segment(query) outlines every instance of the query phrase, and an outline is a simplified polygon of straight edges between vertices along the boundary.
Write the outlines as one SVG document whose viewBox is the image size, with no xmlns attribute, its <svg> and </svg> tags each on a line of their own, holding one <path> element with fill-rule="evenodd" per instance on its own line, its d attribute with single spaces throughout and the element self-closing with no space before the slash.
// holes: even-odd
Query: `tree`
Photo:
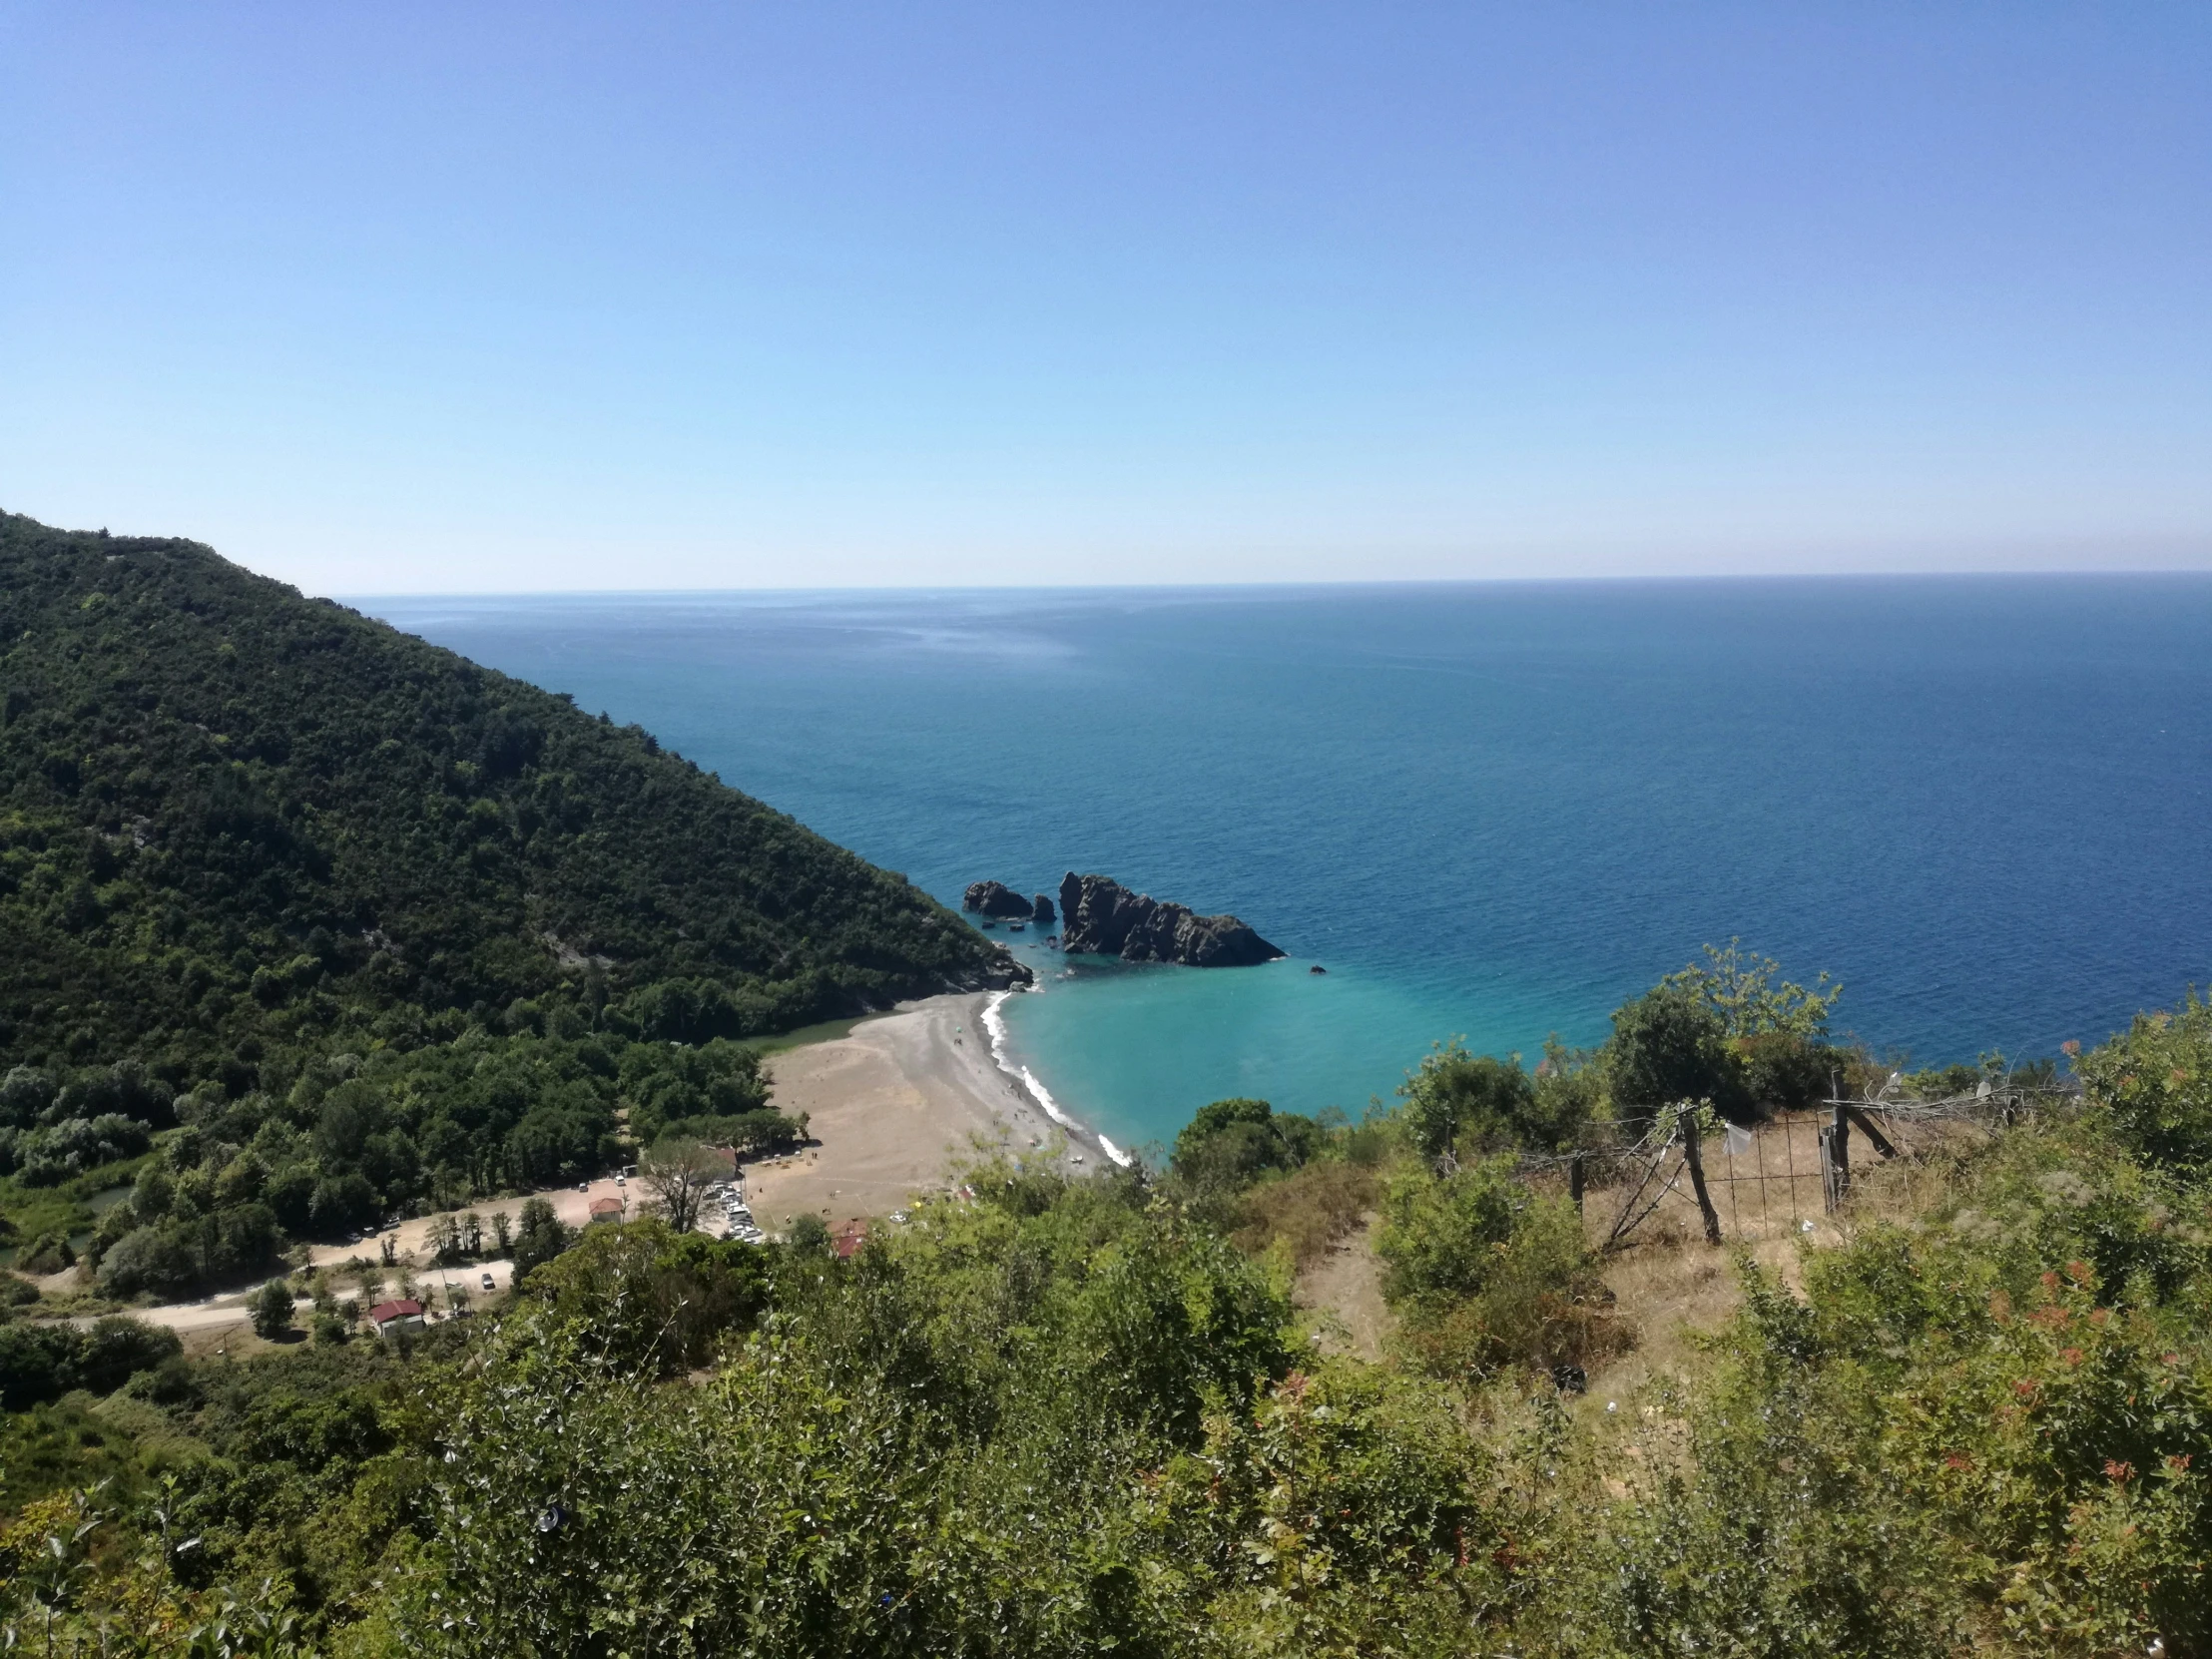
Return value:
<svg viewBox="0 0 2212 1659">
<path fill-rule="evenodd" d="M 492 1223 L 496 1255 L 508 1255 L 512 1245 L 512 1223 L 506 1211 L 498 1211 L 493 1214 Z"/>
<path fill-rule="evenodd" d="M 355 1282 L 363 1302 L 372 1306 L 379 1298 L 386 1280 L 386 1275 L 381 1265 L 369 1262 L 360 1258 L 355 1258 L 347 1263 L 347 1270 Z"/>
<path fill-rule="evenodd" d="M 1733 936 L 1725 948 L 1704 944 L 1705 965 L 1691 964 L 1663 978 L 1660 985 L 1682 988 L 1713 1011 L 1719 1018 L 1726 1036 L 1738 1040 L 1782 1031 L 1809 1041 L 1826 1035 L 1828 1017 L 1843 991 L 1841 983 L 1831 987 L 1829 973 L 1821 971 L 1812 990 L 1791 982 L 1774 983 L 1780 968 L 1776 959 L 1741 952 L 1739 938 Z"/>
<path fill-rule="evenodd" d="M 293 1297 L 288 1283 L 280 1279 L 274 1279 L 267 1282 L 249 1298 L 248 1307 L 256 1334 L 269 1342 L 276 1340 L 292 1329 Z"/>
<path fill-rule="evenodd" d="M 696 1225 L 708 1191 L 721 1170 L 722 1163 L 708 1147 L 693 1139 L 671 1139 L 658 1142 L 644 1157 L 640 1166 L 640 1180 L 660 1203 L 670 1227 L 679 1234 L 690 1232 Z"/>
<path fill-rule="evenodd" d="M 1240 1189 L 1270 1170 L 1296 1170 L 1314 1154 L 1324 1137 L 1315 1121 L 1297 1114 L 1276 1114 L 1267 1101 L 1240 1097 L 1216 1101 L 1202 1107 L 1177 1138 L 1174 1153 L 1175 1171 L 1203 1192 Z"/>
<path fill-rule="evenodd" d="M 533 1268 L 556 1257 L 568 1248 L 574 1239 L 573 1231 L 559 1221 L 550 1204 L 542 1198 L 532 1198 L 523 1205 L 513 1243 L 514 1278 L 518 1285 Z"/>
<path fill-rule="evenodd" d="M 1539 1118 L 1537 1089 L 1514 1056 L 1506 1060 L 1470 1054 L 1457 1039 L 1436 1047 L 1397 1092 L 1406 1100 L 1405 1120 L 1424 1157 L 1439 1159 L 1463 1145 L 1473 1153 L 1535 1147 L 1550 1150 L 1557 1138 Z"/>
<path fill-rule="evenodd" d="M 1605 1059 L 1609 1092 L 1617 1112 L 1625 1121 L 1644 1122 L 1661 1107 L 1687 1100 L 1708 1100 L 1725 1115 L 1738 1120 L 1750 1115 L 1751 1103 L 1738 1054 L 1731 1048 L 1722 1016 L 1706 1001 L 1681 983 L 1666 981 L 1615 1011 Z"/>
</svg>

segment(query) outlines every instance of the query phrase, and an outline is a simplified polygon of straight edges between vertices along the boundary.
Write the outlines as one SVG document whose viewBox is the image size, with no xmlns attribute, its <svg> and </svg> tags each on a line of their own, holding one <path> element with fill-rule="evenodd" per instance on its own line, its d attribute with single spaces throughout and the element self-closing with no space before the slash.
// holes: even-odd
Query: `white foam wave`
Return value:
<svg viewBox="0 0 2212 1659">
<path fill-rule="evenodd" d="M 1001 1008 L 1013 991 L 1003 989 L 993 994 L 982 1015 L 982 1022 L 990 1041 L 990 1051 L 994 1064 L 1023 1085 L 1055 1124 L 1078 1134 L 1091 1134 L 1108 1157 L 1118 1165 L 1128 1167 L 1133 1160 L 1105 1137 L 1088 1130 L 1061 1108 L 1048 1090 L 1029 1068 L 1014 1061 L 1007 1052 L 1008 1032 Z"/>
</svg>

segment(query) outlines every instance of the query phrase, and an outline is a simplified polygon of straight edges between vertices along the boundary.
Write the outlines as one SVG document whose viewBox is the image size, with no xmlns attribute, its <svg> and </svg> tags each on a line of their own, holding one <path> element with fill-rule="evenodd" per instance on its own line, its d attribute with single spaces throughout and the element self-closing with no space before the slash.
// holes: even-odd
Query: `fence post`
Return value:
<svg viewBox="0 0 2212 1659">
<path fill-rule="evenodd" d="M 1582 1213 L 1585 1187 L 1585 1172 L 1584 1155 L 1578 1151 L 1572 1157 L 1570 1164 L 1570 1196 L 1577 1209 L 1578 1214 Z"/>
<path fill-rule="evenodd" d="M 1702 1215 L 1707 1242 L 1713 1246 L 1722 1243 L 1719 1219 L 1709 1196 L 1702 1165 L 1701 1140 L 1701 1121 L 1694 1113 L 1681 1119 L 1685 1159 L 1690 1173 L 1694 1193 Z"/>
<path fill-rule="evenodd" d="M 1831 1124 L 1819 1126 L 1818 1135 L 1821 1156 L 1824 1208 L 1831 1214 L 1848 1198 L 1850 1184 L 1849 1157 L 1849 1122 L 1844 1105 L 1839 1101 L 1834 1110 Z"/>
</svg>

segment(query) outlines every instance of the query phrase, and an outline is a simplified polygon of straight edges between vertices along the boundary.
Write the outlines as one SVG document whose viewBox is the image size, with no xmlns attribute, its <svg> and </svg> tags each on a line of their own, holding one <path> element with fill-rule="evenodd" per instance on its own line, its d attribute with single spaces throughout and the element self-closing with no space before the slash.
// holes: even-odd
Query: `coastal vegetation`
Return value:
<svg viewBox="0 0 2212 1659">
<path fill-rule="evenodd" d="M 717 1243 L 650 1221 L 596 1229 L 534 1266 L 494 1318 L 442 1324 L 405 1343 L 314 1344 L 237 1362 L 138 1354 L 126 1382 L 78 1367 L 8 1424 L 10 1615 L 29 1632 L 49 1607 L 78 1650 L 131 1619 L 137 1652 L 192 1652 L 186 1633 L 227 1621 L 274 1653 L 1335 1653 L 1797 1654 L 2204 1652 L 2212 1387 L 2205 1168 L 2212 1019 L 2194 1001 L 2078 1058 L 2076 1103 L 1947 1142 L 1906 1200 L 1871 1183 L 1839 1232 L 1776 1263 L 1713 1252 L 1738 1285 L 1735 1311 L 1673 1370 L 1618 1393 L 1606 1368 L 1641 1338 L 1561 1195 L 1517 1176 L 1510 1151 L 1439 1161 L 1407 1102 L 1358 1123 L 1303 1121 L 1242 1100 L 1205 1115 L 1167 1168 L 1073 1179 L 1050 1167 L 995 1162 L 842 1260 L 817 1229 L 781 1247 Z M 1378 1362 L 1316 1346 L 1292 1293 L 1298 1244 L 1270 1195 L 1323 1206 L 1349 1183 L 1374 1198 L 1396 1336 Z"/>
<path fill-rule="evenodd" d="M 109 1299 L 172 1294 L 269 1273 L 296 1241 L 339 1239 L 388 1217 L 576 1179 L 672 1132 L 760 1147 L 788 1144 L 802 1129 L 772 1113 L 747 1039 L 888 1003 L 897 996 L 1018 975 L 1001 952 L 924 895 L 663 750 L 652 736 L 234 566 L 190 541 L 68 533 L 0 514 L 0 1210 L 26 1269 L 87 1265 Z"/>
</svg>

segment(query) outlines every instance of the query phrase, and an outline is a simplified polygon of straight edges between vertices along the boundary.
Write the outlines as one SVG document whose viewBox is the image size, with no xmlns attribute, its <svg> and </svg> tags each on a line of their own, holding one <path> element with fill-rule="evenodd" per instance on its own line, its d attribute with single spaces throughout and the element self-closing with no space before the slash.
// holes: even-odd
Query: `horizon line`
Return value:
<svg viewBox="0 0 2212 1659">
<path fill-rule="evenodd" d="M 797 598 L 863 595 L 1227 593 L 1428 589 L 1513 586 L 1668 585 L 1771 583 L 2140 579 L 2166 577 L 2212 578 L 2212 563 L 2111 568 L 2060 567 L 1739 572 L 1574 573 L 1547 575 L 1109 583 L 1093 582 L 765 585 L 708 587 L 408 589 L 336 592 L 318 596 L 346 602 L 769 597 Z"/>
</svg>

